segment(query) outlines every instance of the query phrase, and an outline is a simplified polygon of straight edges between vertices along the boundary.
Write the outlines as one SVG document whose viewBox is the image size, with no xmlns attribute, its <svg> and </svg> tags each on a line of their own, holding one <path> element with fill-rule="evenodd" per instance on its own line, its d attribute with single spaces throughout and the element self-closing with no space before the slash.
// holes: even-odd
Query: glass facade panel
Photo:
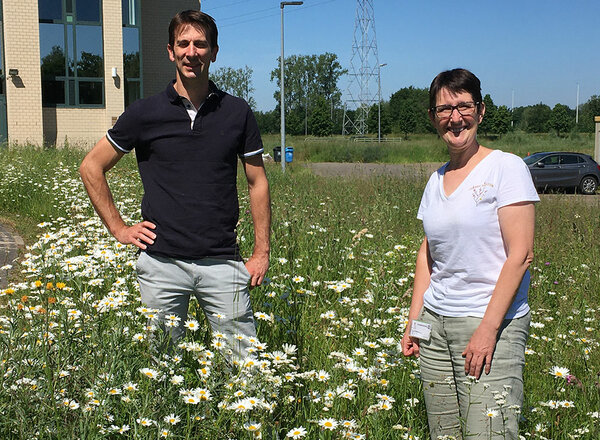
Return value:
<svg viewBox="0 0 600 440">
<path fill-rule="evenodd" d="M 95 77 L 99 78 L 103 77 L 102 40 L 102 28 L 99 26 L 92 26 L 80 25 L 76 27 L 77 53 L 77 75 L 80 77 Z"/>
<path fill-rule="evenodd" d="M 122 0 L 123 22 L 123 54 L 125 89 L 125 105 L 126 107 L 136 100 L 141 98 L 142 92 L 141 69 L 141 62 L 140 27 L 137 18 L 139 15 L 139 0 Z"/>
<path fill-rule="evenodd" d="M 139 80 L 126 80 L 125 85 L 125 102 L 126 106 L 132 103 L 136 100 L 141 98 L 141 87 Z"/>
<path fill-rule="evenodd" d="M 76 17 L 77 21 L 99 22 L 101 21 L 100 14 L 100 0 L 76 0 Z"/>
<path fill-rule="evenodd" d="M 41 63 L 41 68 L 42 78 L 57 76 L 65 76 L 66 65 L 65 50 L 64 25 L 51 23 L 40 23 L 40 41 Z"/>
<path fill-rule="evenodd" d="M 122 0 L 122 18 L 124 26 L 138 26 L 137 19 L 138 13 L 137 15 L 138 9 L 137 0 Z"/>
<path fill-rule="evenodd" d="M 139 29 L 132 27 L 125 27 L 123 30 L 123 41 L 124 63 L 125 78 L 140 78 L 140 64 L 139 49 L 140 45 L 139 34 Z"/>
<path fill-rule="evenodd" d="M 62 105 L 71 106 L 86 105 L 101 106 L 104 102 L 104 78 L 103 41 L 101 19 L 101 0 L 39 0 L 40 22 L 40 37 L 42 88 L 42 105 L 47 106 Z"/>
<path fill-rule="evenodd" d="M 42 80 L 42 99 L 43 103 L 56 105 L 59 104 L 65 104 L 65 84 L 64 80 L 61 81 L 57 80 Z"/>
<path fill-rule="evenodd" d="M 102 104 L 103 96 L 103 91 L 102 82 L 97 81 L 93 82 L 80 80 L 79 83 L 79 103 L 83 105 L 93 105 Z"/>
<path fill-rule="evenodd" d="M 69 100 L 68 104 L 71 106 L 75 106 L 76 99 L 75 90 L 75 81 L 73 80 L 69 80 Z"/>
<path fill-rule="evenodd" d="M 74 29 L 73 25 L 66 25 L 67 46 L 66 50 L 67 56 L 67 62 L 68 72 L 69 76 L 74 76 L 74 70 L 76 61 L 75 52 L 74 33 Z"/>
<path fill-rule="evenodd" d="M 62 0 L 38 0 L 38 6 L 39 16 L 40 22 L 45 21 L 62 20 Z"/>
</svg>

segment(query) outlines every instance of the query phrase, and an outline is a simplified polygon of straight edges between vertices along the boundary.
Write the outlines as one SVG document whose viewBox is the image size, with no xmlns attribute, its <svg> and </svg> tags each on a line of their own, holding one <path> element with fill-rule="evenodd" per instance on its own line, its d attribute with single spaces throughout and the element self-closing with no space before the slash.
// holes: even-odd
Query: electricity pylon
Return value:
<svg viewBox="0 0 600 440">
<path fill-rule="evenodd" d="M 381 68 L 378 56 L 373 5 L 374 0 L 357 0 L 357 4 L 353 43 L 353 50 L 350 64 L 349 75 L 350 79 L 347 90 L 347 98 L 344 105 L 344 116 L 342 134 L 351 134 L 364 135 L 368 133 L 368 127 L 367 122 L 370 109 L 374 104 L 378 104 L 380 99 L 379 78 Z M 350 117 L 349 110 L 354 110 L 354 114 Z"/>
</svg>

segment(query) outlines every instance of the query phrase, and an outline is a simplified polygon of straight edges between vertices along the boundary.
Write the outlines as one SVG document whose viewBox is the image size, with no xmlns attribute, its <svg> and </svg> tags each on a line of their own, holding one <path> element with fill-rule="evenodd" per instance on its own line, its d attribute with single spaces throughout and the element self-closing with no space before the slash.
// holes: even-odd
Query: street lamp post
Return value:
<svg viewBox="0 0 600 440">
<path fill-rule="evenodd" d="M 281 130 L 281 146 L 280 144 L 281 152 L 280 154 L 281 158 L 281 162 L 282 172 L 285 172 L 285 107 L 284 84 L 284 7 L 294 5 L 302 5 L 304 1 L 285 1 L 280 3 L 281 13 L 281 46 L 280 69 L 280 96 Z"/>
<path fill-rule="evenodd" d="M 381 141 L 381 84 L 380 80 L 381 74 L 381 67 L 385 67 L 388 63 L 378 64 L 378 143 L 382 142 Z"/>
</svg>

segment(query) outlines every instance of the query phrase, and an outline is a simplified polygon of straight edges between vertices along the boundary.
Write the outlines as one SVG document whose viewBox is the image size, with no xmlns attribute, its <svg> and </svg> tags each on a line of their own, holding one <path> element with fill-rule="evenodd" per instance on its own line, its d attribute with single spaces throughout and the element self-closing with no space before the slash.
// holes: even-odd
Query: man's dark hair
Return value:
<svg viewBox="0 0 600 440">
<path fill-rule="evenodd" d="M 465 69 L 459 68 L 444 71 L 437 75 L 432 82 L 429 89 L 429 108 L 431 109 L 436 106 L 436 98 L 443 87 L 454 93 L 466 92 L 471 94 L 474 102 L 478 103 L 482 102 L 481 88 L 480 81 L 473 73 Z"/>
<path fill-rule="evenodd" d="M 218 32 L 216 24 L 213 18 L 209 15 L 197 10 L 186 10 L 175 15 L 172 19 L 169 26 L 169 43 L 172 48 L 174 46 L 176 34 L 180 29 L 183 26 L 188 24 L 203 30 L 210 46 L 213 49 L 218 46 Z"/>
</svg>

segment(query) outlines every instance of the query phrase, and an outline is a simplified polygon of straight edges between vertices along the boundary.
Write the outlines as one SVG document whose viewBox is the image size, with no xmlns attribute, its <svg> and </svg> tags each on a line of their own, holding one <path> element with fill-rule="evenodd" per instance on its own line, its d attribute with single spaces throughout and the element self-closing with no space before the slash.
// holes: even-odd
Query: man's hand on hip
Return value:
<svg viewBox="0 0 600 440">
<path fill-rule="evenodd" d="M 132 244 L 143 250 L 147 249 L 147 244 L 153 244 L 157 234 L 151 231 L 156 228 L 156 225 L 148 221 L 143 221 L 131 226 L 123 225 L 123 227 L 114 233 L 115 238 L 122 244 Z"/>
<path fill-rule="evenodd" d="M 246 268 L 251 275 L 250 282 L 250 287 L 252 288 L 261 285 L 269 266 L 269 253 L 265 254 L 253 254 L 245 264 Z"/>
</svg>

